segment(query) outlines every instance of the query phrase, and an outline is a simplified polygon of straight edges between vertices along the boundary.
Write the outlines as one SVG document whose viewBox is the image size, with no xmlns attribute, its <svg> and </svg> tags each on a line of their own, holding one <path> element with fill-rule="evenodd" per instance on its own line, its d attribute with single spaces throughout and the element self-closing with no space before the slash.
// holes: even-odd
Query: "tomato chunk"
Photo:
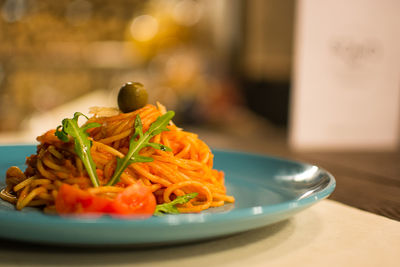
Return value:
<svg viewBox="0 0 400 267">
<path fill-rule="evenodd" d="M 108 214 L 114 216 L 134 216 L 138 218 L 147 218 L 153 215 L 156 205 L 156 200 L 150 189 L 143 185 L 136 183 L 126 188 L 113 200 L 95 195 L 88 192 L 67 184 L 63 184 L 60 188 L 55 203 L 57 213 L 64 215 L 69 214 L 85 214 L 96 215 Z"/>
<path fill-rule="evenodd" d="M 67 184 L 63 184 L 60 188 L 55 202 L 56 210 L 59 214 L 74 214 L 97 213 L 104 213 L 110 210 L 111 200 L 93 195 L 88 192 Z"/>
<path fill-rule="evenodd" d="M 126 188 L 125 190 L 118 194 L 116 198 L 112 204 L 113 210 L 116 214 L 125 215 L 138 215 L 141 217 L 148 217 L 152 216 L 155 210 L 156 206 L 156 200 L 153 194 L 149 188 L 139 183 L 136 183 Z M 145 216 L 149 214 L 151 216 Z"/>
</svg>

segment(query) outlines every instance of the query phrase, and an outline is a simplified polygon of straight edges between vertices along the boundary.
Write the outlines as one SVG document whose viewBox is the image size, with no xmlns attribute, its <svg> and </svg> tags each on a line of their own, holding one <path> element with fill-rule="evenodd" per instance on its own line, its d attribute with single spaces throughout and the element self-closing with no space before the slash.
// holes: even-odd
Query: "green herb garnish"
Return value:
<svg viewBox="0 0 400 267">
<path fill-rule="evenodd" d="M 182 196 L 179 196 L 171 202 L 157 205 L 154 214 L 156 216 L 161 216 L 165 214 L 179 214 L 179 209 L 175 206 L 178 204 L 184 204 L 188 202 L 199 194 L 195 192 L 194 193 L 190 193 Z"/>
<path fill-rule="evenodd" d="M 55 134 L 58 138 L 64 142 L 69 142 L 69 134 L 74 140 L 74 148 L 76 153 L 82 161 L 94 187 L 99 187 L 99 182 L 96 171 L 96 166 L 93 160 L 91 155 L 90 150 L 92 143 L 88 138 L 89 135 L 86 131 L 87 129 L 102 126 L 98 123 L 89 123 L 79 128 L 78 121 L 79 116 L 83 116 L 88 119 L 88 117 L 83 114 L 79 112 L 75 112 L 73 118 L 69 119 L 67 118 L 62 120 L 62 125 L 58 126 L 56 130 Z"/>
<path fill-rule="evenodd" d="M 117 158 L 117 166 L 115 172 L 110 180 L 106 185 L 114 185 L 119 181 L 120 177 L 123 172 L 130 164 L 140 162 L 149 162 L 153 161 L 153 158 L 139 155 L 141 149 L 148 146 L 165 151 L 170 151 L 170 148 L 158 143 L 150 143 L 150 139 L 164 131 L 169 131 L 166 127 L 175 114 L 173 111 L 168 111 L 163 115 L 157 118 L 157 120 L 151 124 L 147 132 L 143 133 L 143 126 L 139 115 L 137 115 L 134 123 L 135 131 L 134 135 L 131 137 L 129 147 L 128 153 L 122 158 Z"/>
</svg>

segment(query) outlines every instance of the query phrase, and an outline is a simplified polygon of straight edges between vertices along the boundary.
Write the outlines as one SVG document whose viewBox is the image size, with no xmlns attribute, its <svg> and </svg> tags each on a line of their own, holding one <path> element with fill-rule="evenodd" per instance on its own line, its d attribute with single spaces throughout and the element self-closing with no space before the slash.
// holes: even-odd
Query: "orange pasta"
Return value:
<svg viewBox="0 0 400 267">
<path fill-rule="evenodd" d="M 113 175 L 117 165 L 117 158 L 123 158 L 128 151 L 130 138 L 134 135 L 134 121 L 138 114 L 143 124 L 143 132 L 147 131 L 152 123 L 166 111 L 163 106 L 146 105 L 142 108 L 130 113 L 119 113 L 113 116 L 101 116 L 101 108 L 89 119 L 87 123 L 97 122 L 102 126 L 88 129 L 89 138 L 92 142 L 91 154 L 96 167 L 96 172 L 100 182 L 100 187 L 93 187 L 88 175 L 81 161 L 74 150 L 74 144 L 72 140 L 65 143 L 61 141 L 54 135 L 55 130 L 51 130 L 38 137 L 39 144 L 37 148 L 37 153 L 28 157 L 26 161 L 27 167 L 24 173 L 15 167 L 11 167 L 6 174 L 6 187 L 0 193 L 2 199 L 15 204 L 19 210 L 27 206 L 42 206 L 46 212 L 55 212 L 55 201 L 61 184 L 69 184 L 91 193 L 112 199 L 125 188 L 138 182 L 149 188 L 154 195 L 158 204 L 168 203 L 179 196 L 194 192 L 199 194 L 189 202 L 178 206 L 179 212 L 199 212 L 209 208 L 223 205 L 227 202 L 234 202 L 234 197 L 226 195 L 223 172 L 213 169 L 213 155 L 209 147 L 194 134 L 184 131 L 176 126 L 171 122 L 167 127 L 170 131 L 165 131 L 153 137 L 151 142 L 158 143 L 169 147 L 172 151 L 165 151 L 146 146 L 140 151 L 140 155 L 153 158 L 153 162 L 146 162 L 134 163 L 128 166 L 121 175 L 119 182 L 112 186 L 106 184 Z"/>
</svg>

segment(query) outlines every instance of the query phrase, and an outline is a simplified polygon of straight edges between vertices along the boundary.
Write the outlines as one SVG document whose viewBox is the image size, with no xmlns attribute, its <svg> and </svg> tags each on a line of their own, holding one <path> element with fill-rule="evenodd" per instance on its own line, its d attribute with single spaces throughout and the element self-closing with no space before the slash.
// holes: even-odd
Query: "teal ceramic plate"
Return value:
<svg viewBox="0 0 400 267">
<path fill-rule="evenodd" d="M 15 210 L 13 206 L 6 202 L 0 200 L 0 238 L 49 244 L 72 245 L 135 245 L 144 246 L 188 242 L 197 240 L 214 238 L 241 232 L 268 225 L 288 218 L 296 213 L 329 196 L 335 188 L 335 181 L 332 175 L 319 167 L 273 157 L 235 152 L 215 150 L 215 168 L 225 171 L 228 193 L 236 197 L 236 203 L 213 209 L 197 214 L 170 215 L 162 217 L 155 217 L 145 220 L 128 220 L 105 217 L 94 219 L 80 219 L 64 218 L 53 215 L 47 215 L 33 208 L 25 209 L 21 212 Z M 4 185 L 5 172 L 9 166 L 14 165 L 24 168 L 25 157 L 36 152 L 36 147 L 28 145 L 18 145 L 16 146 L 0 146 L 0 183 Z"/>
</svg>

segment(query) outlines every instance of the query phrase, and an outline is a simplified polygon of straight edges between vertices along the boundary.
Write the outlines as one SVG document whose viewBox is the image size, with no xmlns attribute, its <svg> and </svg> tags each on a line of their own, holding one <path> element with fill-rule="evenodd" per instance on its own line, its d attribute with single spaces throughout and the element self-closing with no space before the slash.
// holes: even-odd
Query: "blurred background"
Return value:
<svg viewBox="0 0 400 267">
<path fill-rule="evenodd" d="M 58 0 L 0 0 L 0 142 L 32 142 L 34 137 L 59 124 L 62 118 L 71 116 L 76 111 L 87 113 L 90 106 L 116 106 L 116 96 L 121 85 L 128 81 L 142 82 L 149 92 L 151 104 L 157 100 L 176 112 L 175 122 L 193 131 L 210 130 L 221 133 L 221 138 L 211 144 L 223 147 L 224 136 L 235 136 L 253 141 L 275 138 L 268 147 L 287 145 L 292 125 L 301 140 L 297 142 L 320 140 L 320 144 L 331 143 L 331 148 L 336 146 L 335 142 L 319 137 L 329 136 L 349 136 L 356 132 L 355 138 L 349 139 L 346 145 L 355 143 L 367 132 L 372 133 L 363 144 L 368 144 L 371 138 L 378 137 L 378 150 L 380 134 L 364 127 L 375 115 L 377 122 L 388 113 L 380 106 L 374 107 L 367 102 L 382 93 L 364 94 L 368 99 L 357 102 L 359 91 L 347 87 L 366 88 L 366 78 L 378 73 L 377 69 L 363 70 L 364 66 L 370 64 L 363 58 L 371 58 L 374 64 L 387 53 L 379 42 L 364 42 L 364 36 L 354 39 L 339 35 L 331 29 L 330 40 L 321 40 L 330 21 L 335 21 L 334 8 L 342 10 L 343 1 L 328 1 L 323 4 L 313 1 L 297 2 L 293 0 L 143 0 Z M 385 16 L 396 4 L 387 5 L 392 0 L 386 0 L 378 8 L 361 3 L 352 7 L 347 5 L 348 14 L 338 10 L 341 16 L 340 34 L 353 26 L 356 33 L 365 26 L 364 12 L 368 21 L 380 14 Z M 291 106 L 290 100 L 294 93 L 293 86 L 310 88 L 322 86 L 307 76 L 324 78 L 333 87 L 346 88 L 336 98 L 317 87 L 322 96 L 318 99 L 314 90 L 308 102 L 295 102 L 307 96 L 306 92 L 297 95 Z M 390 121 L 389 137 L 391 149 L 398 147 L 398 104 L 389 105 L 385 99 L 382 105 L 396 108 Z M 355 117 L 353 121 L 363 121 L 363 126 L 349 121 L 353 126 L 350 133 L 338 130 L 350 128 L 343 119 L 358 110 L 361 115 L 371 106 L 371 116 L 361 120 Z M 385 94 L 391 99 L 399 99 L 399 73 L 397 67 L 395 93 Z M 311 70 L 310 66 L 325 55 L 330 55 L 323 63 L 332 67 L 323 69 L 319 65 Z M 332 125 L 323 126 L 326 115 L 322 110 L 330 110 Z M 329 99 L 322 99 L 323 94 L 337 102 L 328 109 Z M 311 18 L 312 31 L 307 31 L 307 18 Z M 294 51 L 300 51 L 297 57 L 300 64 L 294 64 Z M 375 90 L 380 90 L 380 84 L 373 84 Z M 311 36 L 315 47 L 308 44 Z M 307 47 L 315 54 L 307 55 Z M 326 77 L 333 71 L 336 76 Z M 325 54 L 317 52 L 323 47 Z M 311 72 L 306 73 L 301 71 L 308 68 Z M 339 117 L 337 110 L 344 110 Z M 296 29 L 299 36 L 296 44 Z M 367 29 L 373 29 L 372 22 Z M 313 136 L 321 130 L 320 136 Z M 346 98 L 350 103 L 342 102 Z"/>
<path fill-rule="evenodd" d="M 287 126 L 290 79 L 291 72 L 294 0 L 243 1 L 181 0 L 154 0 L 144 1 L 122 0 L 111 1 L 99 0 L 0 0 L 0 134 L 7 140 L 19 139 L 15 132 L 28 131 L 38 135 L 43 129 L 55 127 L 63 117 L 71 116 L 76 108 L 86 114 L 90 106 L 115 106 L 117 93 L 122 84 L 128 81 L 137 81 L 143 83 L 149 92 L 151 104 L 157 100 L 178 113 L 175 122 L 191 127 L 234 128 L 239 131 L 253 131 L 261 124 L 272 124 L 282 129 Z M 238 126 L 240 122 L 249 124 L 250 129 Z"/>
</svg>

